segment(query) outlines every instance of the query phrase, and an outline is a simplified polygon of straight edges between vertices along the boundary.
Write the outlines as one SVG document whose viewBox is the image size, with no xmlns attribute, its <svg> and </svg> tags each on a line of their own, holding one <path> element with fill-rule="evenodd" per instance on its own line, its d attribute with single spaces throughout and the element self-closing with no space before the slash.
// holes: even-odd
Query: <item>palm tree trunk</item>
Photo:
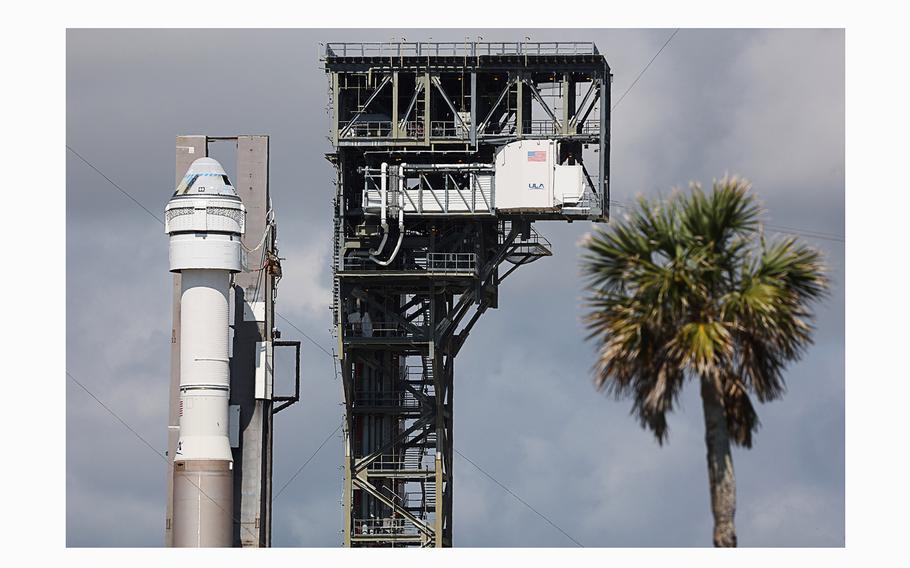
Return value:
<svg viewBox="0 0 910 568">
<path fill-rule="evenodd" d="M 737 543 L 734 521 L 736 502 L 736 494 L 735 479 L 730 442 L 722 396 L 710 378 L 701 377 L 701 390 L 706 432 L 705 436 L 712 510 L 714 521 L 714 530 L 713 541 L 715 547 L 736 547 Z"/>
</svg>

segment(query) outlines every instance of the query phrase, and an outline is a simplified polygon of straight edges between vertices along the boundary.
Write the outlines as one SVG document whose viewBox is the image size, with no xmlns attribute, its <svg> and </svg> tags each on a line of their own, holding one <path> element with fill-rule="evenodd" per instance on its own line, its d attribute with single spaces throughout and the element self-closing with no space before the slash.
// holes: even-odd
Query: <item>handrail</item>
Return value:
<svg viewBox="0 0 910 568">
<path fill-rule="evenodd" d="M 430 132 L 431 138 L 467 138 L 469 135 L 469 130 L 467 130 L 463 127 L 458 122 L 453 120 L 454 121 L 431 121 L 430 126 Z"/>
<path fill-rule="evenodd" d="M 379 535 L 384 534 L 413 535 L 418 534 L 418 529 L 409 521 L 401 516 L 394 518 L 356 518 L 353 520 L 355 533 L 368 535 L 373 534 Z"/>
<path fill-rule="evenodd" d="M 433 252 L 428 254 L 422 259 L 415 259 L 415 264 L 422 267 L 424 270 L 436 272 L 469 272 L 476 273 L 477 269 L 477 255 L 474 253 L 453 253 Z"/>
<path fill-rule="evenodd" d="M 422 333 L 419 333 L 399 322 L 388 322 L 384 321 L 370 322 L 370 326 L 365 326 L 364 322 L 347 322 L 344 327 L 347 336 L 352 337 L 396 337 L 407 338 L 418 337 L 426 332 L 422 321 L 416 320 L 410 323 Z"/>
<path fill-rule="evenodd" d="M 473 57 L 511 55 L 539 56 L 550 55 L 599 55 L 596 45 L 592 42 L 484 42 L 457 41 L 453 42 L 334 42 L 326 44 L 322 59 L 330 57 L 416 57 L 439 56 L 468 56 Z"/>
<path fill-rule="evenodd" d="M 349 138 L 364 137 L 389 137 L 392 135 L 393 125 L 392 121 L 358 121 L 350 126 L 343 137 Z"/>
<path fill-rule="evenodd" d="M 523 133 L 527 135 L 544 135 L 549 136 L 561 134 L 560 126 L 549 119 L 536 119 L 532 120 L 527 120 L 523 121 Z M 589 119 L 580 125 L 575 126 L 572 130 L 574 134 L 597 135 L 600 131 L 600 121 L 596 119 Z"/>
<path fill-rule="evenodd" d="M 413 259 L 413 263 L 417 271 L 421 271 L 441 273 L 452 272 L 463 272 L 477 273 L 477 253 L 461 253 L 429 252 L 424 256 Z M 377 270 L 388 270 L 388 268 L 377 265 L 368 258 L 360 256 L 344 256 L 342 262 L 342 270 L 362 270 L 366 269 Z"/>
<path fill-rule="evenodd" d="M 390 138 L 393 133 L 393 121 L 358 121 L 349 127 L 343 136 L 347 138 Z M 456 121 L 435 121 L 430 122 L 430 138 L 448 138 L 465 139 L 469 137 L 470 132 L 464 128 Z M 523 121 L 523 133 L 527 135 L 561 135 L 560 126 L 548 119 L 535 119 Z M 425 133 L 423 121 L 408 121 L 403 126 L 403 136 L 407 138 L 419 139 L 423 138 Z M 596 119 L 589 119 L 574 128 L 575 134 L 599 135 L 600 127 L 600 121 Z M 514 124 L 506 133 L 498 133 L 507 135 L 514 133 Z M 491 129 L 493 125 L 487 125 L 487 129 Z"/>
<path fill-rule="evenodd" d="M 421 462 L 428 457 L 428 453 L 418 456 L 416 465 L 412 463 L 413 467 L 409 467 L 403 456 L 395 460 L 389 456 L 385 459 L 380 458 L 372 461 L 368 466 L 367 470 L 372 472 L 377 471 L 402 470 L 413 471 L 431 471 L 433 468 L 433 464 Z M 410 461 L 414 462 L 413 456 Z"/>
<path fill-rule="evenodd" d="M 531 225 L 528 238 L 517 238 L 513 243 L 514 246 L 523 245 L 541 245 L 550 248 L 552 243 L 544 236 L 537 232 L 535 228 Z M 507 231 L 505 232 L 500 232 L 499 237 L 499 243 L 502 244 L 506 235 Z"/>
</svg>

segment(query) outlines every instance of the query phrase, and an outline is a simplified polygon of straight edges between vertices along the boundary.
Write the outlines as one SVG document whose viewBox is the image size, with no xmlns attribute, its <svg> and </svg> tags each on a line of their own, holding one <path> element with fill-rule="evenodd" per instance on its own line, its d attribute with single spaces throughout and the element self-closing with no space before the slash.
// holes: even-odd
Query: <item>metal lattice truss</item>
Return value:
<svg viewBox="0 0 910 568">
<path fill-rule="evenodd" d="M 501 89 L 493 104 L 479 122 L 476 129 L 472 129 L 469 113 L 458 109 L 437 75 L 417 75 L 413 82 L 413 91 L 402 115 L 396 120 L 383 114 L 383 120 L 367 120 L 374 103 L 384 91 L 392 91 L 391 85 L 395 85 L 397 72 L 390 72 L 380 76 L 365 100 L 352 111 L 352 116 L 340 126 L 337 133 L 339 139 L 371 139 L 380 138 L 421 140 L 427 138 L 435 140 L 457 139 L 461 140 L 492 139 L 519 134 L 529 138 L 547 138 L 556 135 L 570 136 L 596 141 L 599 135 L 600 118 L 589 120 L 593 111 L 600 107 L 603 84 L 593 80 L 588 82 L 581 101 L 568 99 L 570 88 L 568 78 L 553 84 L 555 93 L 542 94 L 538 83 L 531 75 L 520 73 L 504 73 Z M 447 120 L 420 120 L 415 118 L 420 112 L 420 102 L 427 99 L 430 91 L 436 92 L 450 113 Z M 524 90 L 546 115 L 544 119 L 520 119 L 521 111 L 517 106 Z M 565 103 L 561 109 L 555 108 L 554 101 Z"/>
<path fill-rule="evenodd" d="M 453 361 L 478 318 L 495 302 L 495 291 L 499 282 L 519 266 L 551 254 L 547 242 L 529 228 L 502 221 L 495 244 L 481 254 L 486 261 L 468 276 L 448 275 L 450 291 L 435 292 L 433 285 L 383 286 L 379 290 L 366 274 L 346 285 L 343 293 L 371 318 L 348 317 L 341 330 L 345 360 L 343 371 L 345 397 L 348 402 L 346 480 L 353 499 L 345 507 L 360 508 L 360 512 L 347 511 L 348 545 L 406 545 L 434 546 L 451 544 L 450 526 L 452 479 L 451 407 Z M 505 262 L 513 265 L 500 277 L 499 268 Z"/>
<path fill-rule="evenodd" d="M 551 254 L 550 244 L 532 228 L 535 220 L 607 219 L 609 199 L 609 67 L 591 43 L 571 42 L 552 44 L 511 43 L 431 44 L 327 44 L 323 62 L 328 76 L 333 150 L 327 157 L 337 170 L 333 254 L 333 310 L 345 400 L 343 522 L 345 546 L 408 546 L 439 547 L 452 545 L 454 360 L 482 313 L 498 307 L 499 284 L 519 267 Z M 554 211 L 511 212 L 496 208 L 495 158 L 498 147 L 522 139 L 557 140 L 557 163 L 581 164 L 587 192 Z"/>
</svg>

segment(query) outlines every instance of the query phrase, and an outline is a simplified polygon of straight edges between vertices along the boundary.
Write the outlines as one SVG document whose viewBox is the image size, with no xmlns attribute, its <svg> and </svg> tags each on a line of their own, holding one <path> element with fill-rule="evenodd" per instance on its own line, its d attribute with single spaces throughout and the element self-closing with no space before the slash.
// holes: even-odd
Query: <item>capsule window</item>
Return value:
<svg viewBox="0 0 910 568">
<path fill-rule="evenodd" d="M 175 195 L 180 195 L 188 193 L 199 176 L 198 174 L 190 176 L 190 175 L 185 176 L 175 192 Z"/>
</svg>

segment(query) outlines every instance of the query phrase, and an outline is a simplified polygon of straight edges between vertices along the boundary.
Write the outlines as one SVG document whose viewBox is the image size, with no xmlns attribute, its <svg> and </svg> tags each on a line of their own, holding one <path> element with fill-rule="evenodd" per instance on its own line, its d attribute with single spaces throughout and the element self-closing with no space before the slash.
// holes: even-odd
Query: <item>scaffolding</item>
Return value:
<svg viewBox="0 0 910 568">
<path fill-rule="evenodd" d="M 454 360 L 476 322 L 487 309 L 498 307 L 499 284 L 519 267 L 551 254 L 550 243 L 533 228 L 535 220 L 607 221 L 609 212 L 609 118 L 611 73 L 606 61 L 592 42 L 419 42 L 415 43 L 328 43 L 320 57 L 329 80 L 332 152 L 326 157 L 337 169 L 333 251 L 333 310 L 345 396 L 343 516 L 344 546 L 412 546 L 435 547 L 452 546 Z M 545 210 L 515 211 L 498 207 L 494 161 L 499 148 L 519 140 L 558 141 L 557 164 L 581 165 L 584 192 Z"/>
</svg>

